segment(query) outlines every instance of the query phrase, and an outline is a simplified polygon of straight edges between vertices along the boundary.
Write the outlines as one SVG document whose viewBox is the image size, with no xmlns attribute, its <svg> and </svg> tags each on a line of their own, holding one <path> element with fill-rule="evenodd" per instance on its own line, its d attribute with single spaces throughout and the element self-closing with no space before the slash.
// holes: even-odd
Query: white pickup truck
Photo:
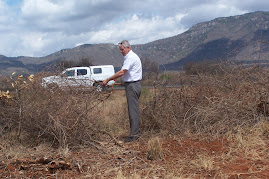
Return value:
<svg viewBox="0 0 269 179">
<path fill-rule="evenodd" d="M 54 76 L 50 76 L 43 78 L 42 79 L 42 85 L 43 87 L 47 87 L 51 85 L 54 86 L 56 85 L 60 87 L 96 87 L 98 91 L 102 91 L 104 88 L 101 83 L 104 79 L 106 79 L 116 73 L 113 65 L 101 65 L 99 66 L 79 67 L 75 67 L 69 68 L 60 73 L 60 75 Z M 115 81 L 111 80 L 106 86 L 110 86 L 114 85 Z"/>
</svg>

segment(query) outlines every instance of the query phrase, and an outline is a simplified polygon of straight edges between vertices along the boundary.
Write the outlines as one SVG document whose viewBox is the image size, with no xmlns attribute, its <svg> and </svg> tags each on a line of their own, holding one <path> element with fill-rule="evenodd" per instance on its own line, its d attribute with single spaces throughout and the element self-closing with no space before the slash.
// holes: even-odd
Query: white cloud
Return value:
<svg viewBox="0 0 269 179">
<path fill-rule="evenodd" d="M 32 16 L 33 14 L 38 16 L 49 15 L 54 15 L 58 12 L 62 10 L 60 6 L 51 2 L 47 0 L 25 0 L 21 9 L 23 17 L 24 16 Z"/>
<path fill-rule="evenodd" d="M 35 32 L 37 33 L 24 34 L 21 39 L 22 41 L 22 45 L 25 49 L 29 48 L 27 49 L 34 49 L 34 53 L 36 51 L 41 51 L 44 46 L 46 42 L 46 40 L 44 40 L 44 38 L 46 35 L 46 34 Z M 34 54 L 35 53 L 31 54 L 34 55 Z"/>
<path fill-rule="evenodd" d="M 8 0 L 0 0 L 0 36 L 1 40 L 0 47 L 0 54 L 8 56 L 43 56 L 65 48 L 73 48 L 79 44 L 90 43 L 116 43 L 123 39 L 129 39 L 132 44 L 141 44 L 168 37 L 180 34 L 196 23 L 212 20 L 218 17 L 225 17 L 234 15 L 238 15 L 259 10 L 266 10 L 269 5 L 269 1 L 259 0 L 236 0 L 232 1 L 228 0 L 160 0 L 138 0 L 134 1 L 128 0 L 117 0 L 117 2 L 110 0 L 42 0 L 17 0 L 7 4 Z"/>
<path fill-rule="evenodd" d="M 184 15 L 179 14 L 174 17 L 163 18 L 159 16 L 152 17 L 151 19 L 144 19 L 139 17 L 138 15 L 134 14 L 132 17 L 124 19 L 117 23 L 110 23 L 105 25 L 103 29 L 98 32 L 93 34 L 93 36 L 86 42 L 88 43 L 92 42 L 97 43 L 101 41 L 106 42 L 116 43 L 123 39 L 128 39 L 133 44 L 145 43 L 159 39 L 179 34 L 186 30 L 180 23 L 181 19 Z"/>
<path fill-rule="evenodd" d="M 10 20 L 11 20 L 11 16 L 13 16 L 13 12 L 12 14 L 11 10 L 3 0 L 0 0 L 0 26 L 1 24 L 4 28 L 5 25 L 8 25 Z M 1 28 L 0 30 L 1 32 Z"/>
<path fill-rule="evenodd" d="M 198 5 L 200 6 L 195 6 L 190 8 L 187 15 L 182 19 L 182 23 L 189 27 L 197 23 L 202 22 L 213 20 L 215 18 L 220 17 L 224 17 L 242 14 L 249 12 L 240 9 L 236 7 L 231 5 L 227 0 L 222 0 L 220 1 L 216 1 L 213 3 L 207 4 L 209 3 L 203 4 Z"/>
</svg>

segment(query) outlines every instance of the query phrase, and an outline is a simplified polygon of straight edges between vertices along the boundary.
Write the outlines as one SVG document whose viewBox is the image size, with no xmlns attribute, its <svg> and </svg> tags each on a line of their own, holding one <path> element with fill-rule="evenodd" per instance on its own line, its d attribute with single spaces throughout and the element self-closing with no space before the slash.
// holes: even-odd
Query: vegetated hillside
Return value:
<svg viewBox="0 0 269 179">
<path fill-rule="evenodd" d="M 211 21 L 200 23 L 195 25 L 185 32 L 176 36 L 159 40 L 145 44 L 137 45 L 133 45 L 133 50 L 139 54 L 142 59 L 148 59 L 157 62 L 162 65 L 166 64 L 167 69 L 183 65 L 187 62 L 193 61 L 210 60 L 221 60 L 232 59 L 238 61 L 253 61 L 268 62 L 269 48 L 269 29 L 269 12 L 255 12 L 237 16 L 235 16 L 218 18 Z M 70 49 L 65 49 L 54 53 L 44 57 L 35 58 L 31 57 L 18 57 L 14 59 L 19 63 L 22 62 L 29 71 L 35 70 L 59 60 L 77 61 L 83 58 L 91 59 L 94 65 L 111 64 L 116 66 L 121 66 L 122 62 L 122 56 L 119 51 L 117 45 L 111 44 L 96 44 L 94 45 L 86 44 Z M 11 64 L 5 68 L 14 67 L 17 65 Z"/>
<path fill-rule="evenodd" d="M 137 51 L 145 56 L 148 55 L 148 58 L 153 59 L 163 64 L 169 64 L 168 67 L 179 66 L 191 61 L 212 60 L 220 60 L 233 59 L 237 61 L 249 61 L 268 60 L 269 50 L 269 12 L 256 12 L 254 13 L 249 13 L 244 15 L 228 17 L 218 18 L 211 21 L 197 24 L 192 27 L 187 31 L 182 34 L 169 38 L 156 41 L 137 47 Z"/>
<path fill-rule="evenodd" d="M 18 67 L 25 67 L 25 66 L 22 62 L 17 60 L 17 58 L 8 57 L 1 55 L 0 56 L 0 68 L 1 70 L 7 68 L 11 66 Z"/>
<path fill-rule="evenodd" d="M 78 61 L 82 59 L 89 59 L 94 65 L 98 65 L 111 64 L 117 66 L 121 66 L 122 62 L 122 56 L 118 49 L 117 45 L 109 44 L 97 44 L 95 45 L 86 44 L 70 49 L 64 49 L 60 51 L 56 52 L 44 57 L 27 57 L 23 56 L 19 57 L 10 57 L 0 56 L 0 64 L 2 71 L 0 75 L 4 73 L 4 74 L 12 72 L 16 69 L 18 71 L 25 73 L 34 73 L 42 70 L 54 63 L 58 61 Z M 7 64 L 6 60 L 10 60 L 11 61 Z M 2 59 L 5 60 L 2 63 Z"/>
<path fill-rule="evenodd" d="M 97 65 L 108 64 L 112 64 L 116 66 L 120 66 L 121 62 L 122 56 L 118 49 L 117 45 L 109 44 L 98 44 L 94 45 L 90 44 L 84 44 L 71 49 L 64 49 L 60 51 L 51 54 L 47 56 L 38 58 L 30 59 L 26 57 L 20 58 L 20 62 L 21 61 L 25 64 L 41 64 L 45 65 L 50 63 L 53 62 L 61 60 L 72 61 L 78 61 L 83 58 L 87 58 L 93 61 L 93 63 Z"/>
</svg>

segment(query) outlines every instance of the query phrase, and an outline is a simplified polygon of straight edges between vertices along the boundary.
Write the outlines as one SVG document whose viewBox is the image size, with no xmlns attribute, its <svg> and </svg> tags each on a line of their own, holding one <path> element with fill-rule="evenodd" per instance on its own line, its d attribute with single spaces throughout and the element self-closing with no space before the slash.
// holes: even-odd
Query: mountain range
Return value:
<svg viewBox="0 0 269 179">
<path fill-rule="evenodd" d="M 242 63 L 269 63 L 269 12 L 258 11 L 242 15 L 227 17 L 222 17 L 206 22 L 199 23 L 193 26 L 188 30 L 181 34 L 175 36 L 154 41 L 146 44 L 132 45 L 132 49 L 140 56 L 142 60 L 149 60 L 157 63 L 169 70 L 179 69 L 185 64 L 191 62 L 196 62 L 206 60 L 220 61 L 231 60 Z M 121 67 L 123 59 L 117 45 L 111 44 L 85 44 L 69 49 L 64 49 L 43 57 L 27 57 L 23 56 L 17 57 L 7 57 L 0 54 L 0 68 L 2 73 L 9 73 L 15 71 L 23 71 L 27 73 L 34 73 L 43 70 L 45 66 L 52 64 L 58 61 L 78 61 L 83 58 L 90 59 L 94 65 L 112 64 L 116 67 Z"/>
</svg>

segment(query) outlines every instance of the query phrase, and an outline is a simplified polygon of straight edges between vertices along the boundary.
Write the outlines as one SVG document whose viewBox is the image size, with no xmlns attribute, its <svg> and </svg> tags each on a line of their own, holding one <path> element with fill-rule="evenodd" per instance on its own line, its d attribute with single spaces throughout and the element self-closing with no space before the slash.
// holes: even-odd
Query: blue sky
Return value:
<svg viewBox="0 0 269 179">
<path fill-rule="evenodd" d="M 73 48 L 79 45 L 85 44 L 111 43 L 116 44 L 123 39 L 128 39 L 133 44 L 144 44 L 152 41 L 177 35 L 182 33 L 197 23 L 213 20 L 218 17 L 225 17 L 244 14 L 249 12 L 269 10 L 269 1 L 261 0 L 162 0 L 65 0 L 0 0 L 0 54 L 10 57 L 23 56 L 31 56 L 36 57 L 45 56 L 60 50 L 68 48 Z"/>
<path fill-rule="evenodd" d="M 11 6 L 17 5 L 21 3 L 23 1 L 21 0 L 5 0 L 6 4 L 10 5 Z"/>
</svg>

